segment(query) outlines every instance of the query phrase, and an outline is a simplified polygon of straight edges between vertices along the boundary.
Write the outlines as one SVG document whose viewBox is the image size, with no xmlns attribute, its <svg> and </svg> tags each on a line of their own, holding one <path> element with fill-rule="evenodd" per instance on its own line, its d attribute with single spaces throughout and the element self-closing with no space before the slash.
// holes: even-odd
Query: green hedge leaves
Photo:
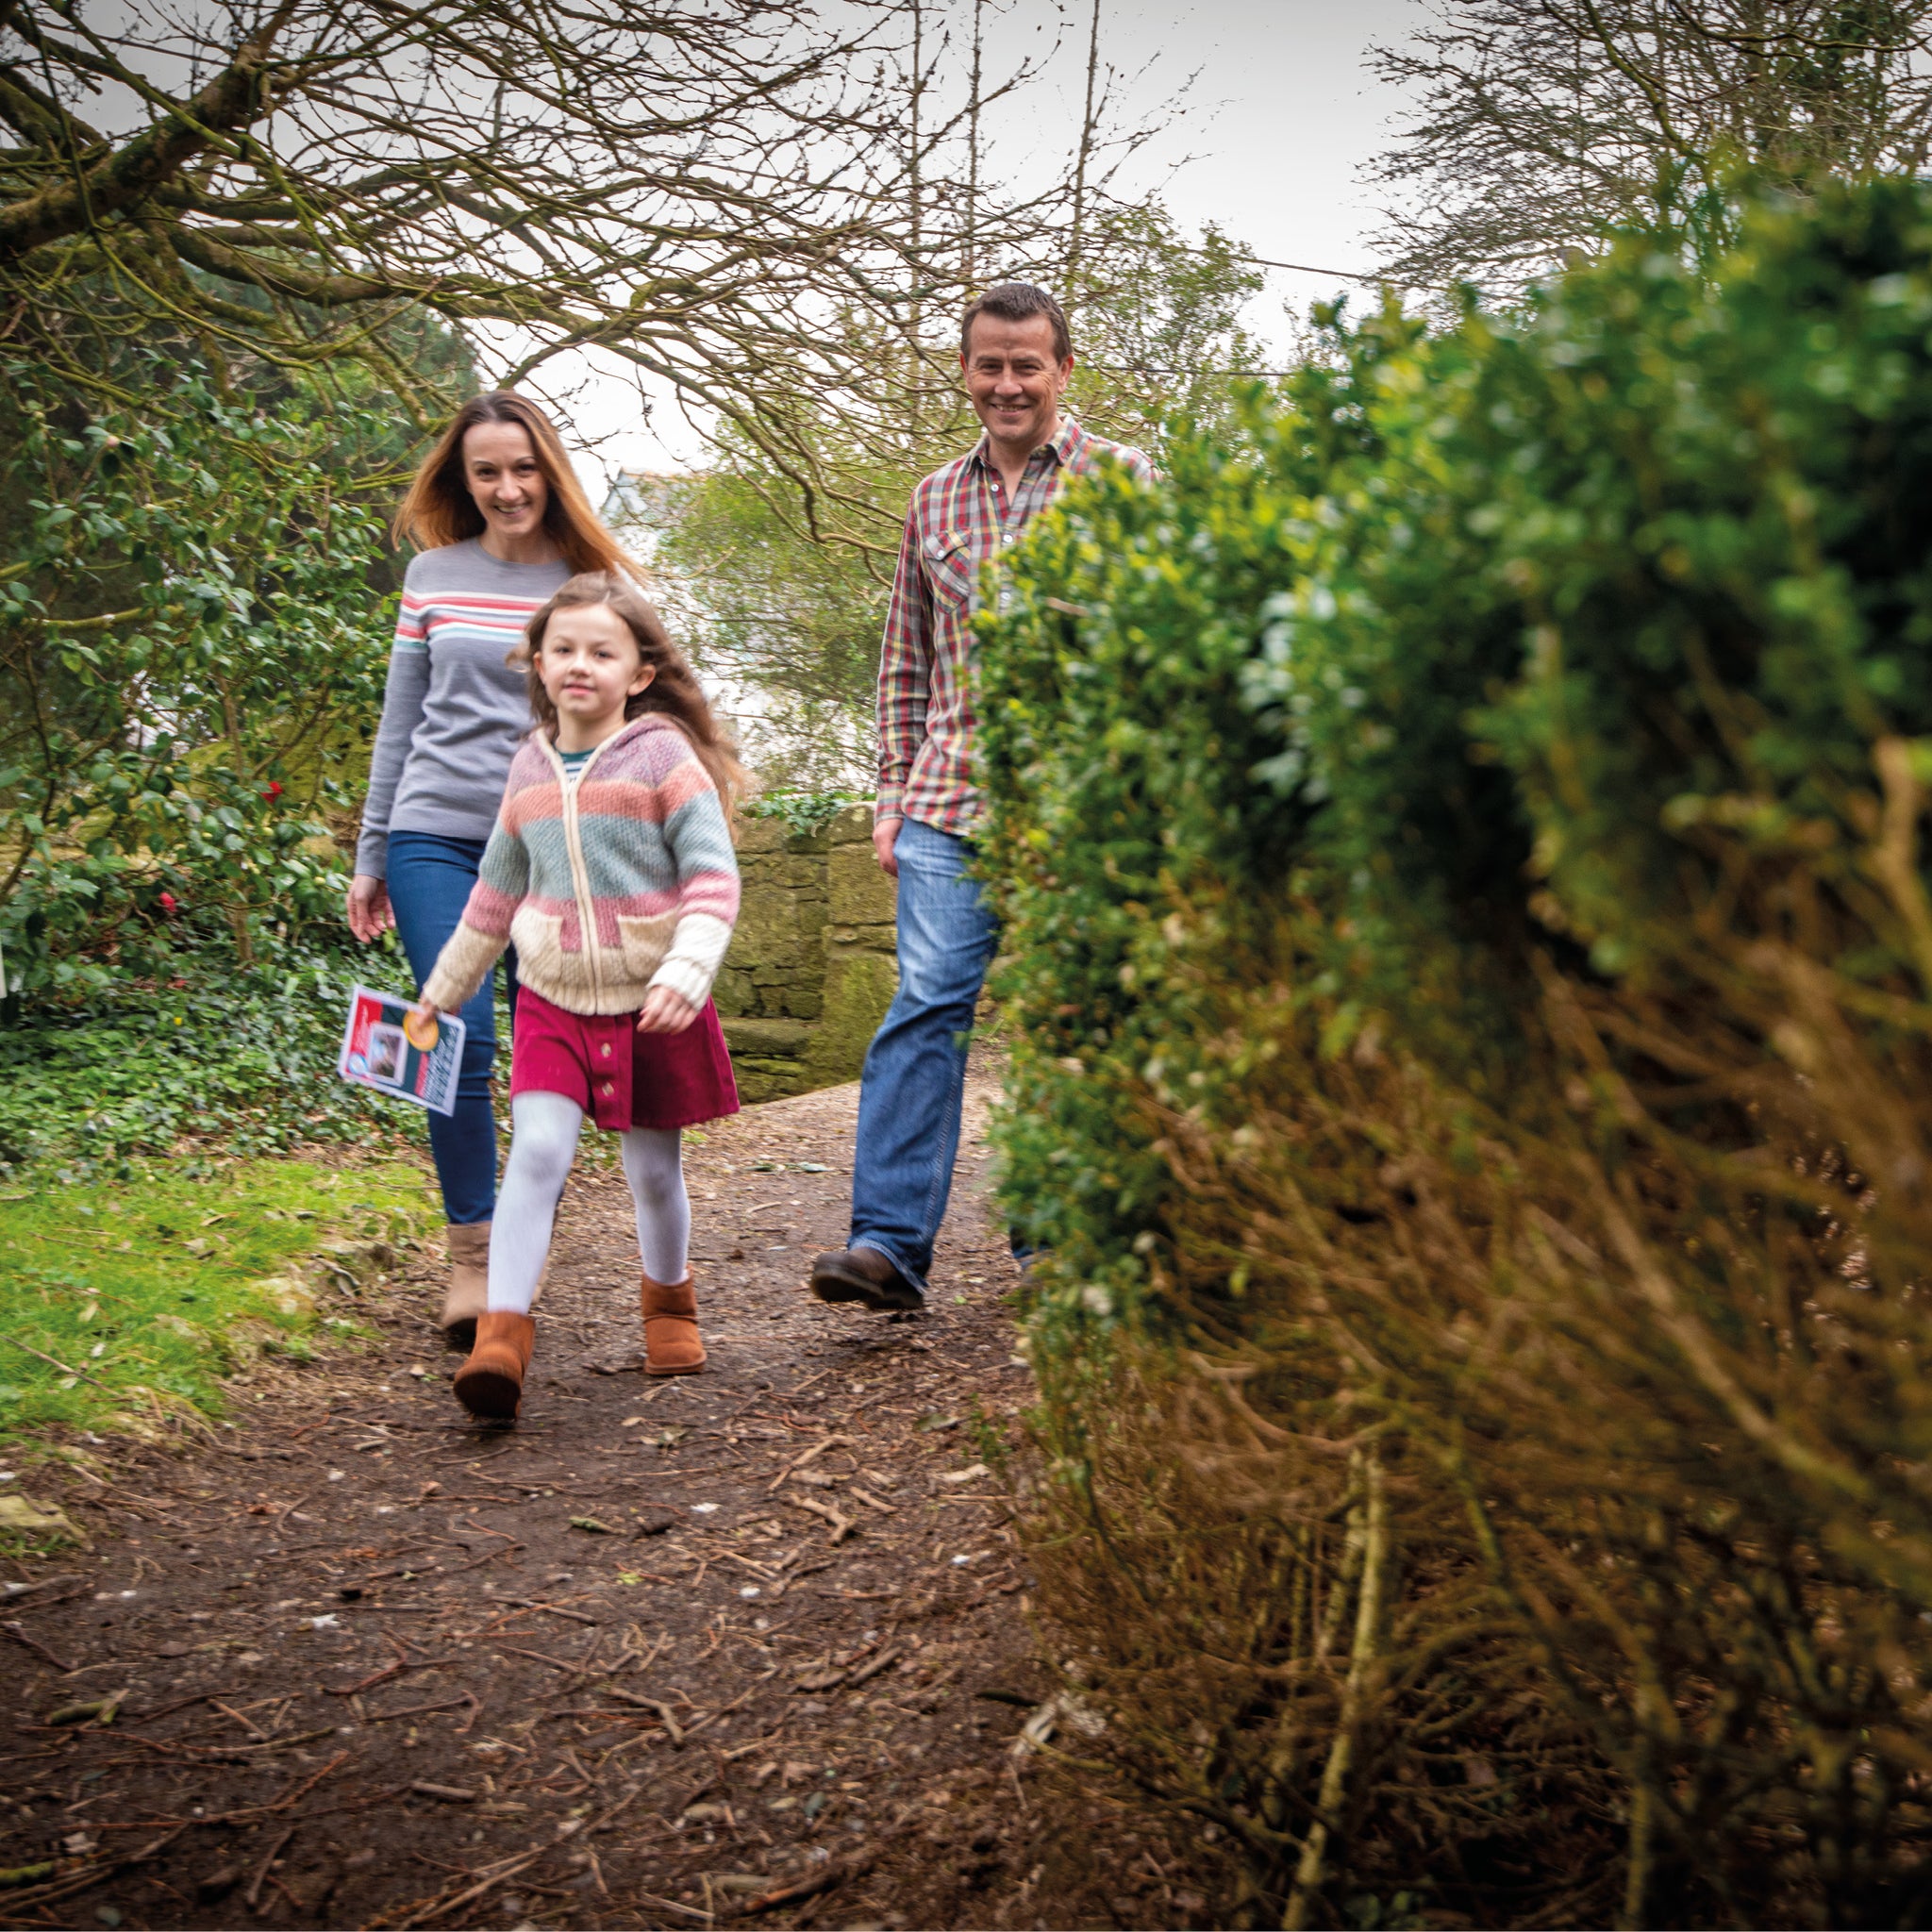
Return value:
<svg viewBox="0 0 1932 1932">
<path fill-rule="evenodd" d="M 1132 1778 L 1219 1833 L 1229 1921 L 1311 1924 L 1399 1891 L 1484 1921 L 1918 1923 L 1932 1900 L 1917 1717 L 1932 1689 L 1932 1506 L 1921 1475 L 1932 1435 L 1922 1299 L 1932 1272 L 1932 908 L 1921 849 L 1932 783 L 1932 195 L 1895 181 L 1745 208 L 1731 255 L 1707 270 L 1634 236 L 1506 317 L 1470 308 L 1435 330 L 1391 308 L 1330 330 L 1326 358 L 1246 401 L 1241 432 L 1178 436 L 1155 488 L 1110 475 L 1073 490 L 1020 549 L 983 631 L 989 874 L 1008 924 L 1003 984 L 1016 1041 L 1001 1146 L 1011 1216 L 1044 1247 L 1030 1315 L 1048 1475 L 1035 1514 L 1044 1597 Z"/>
<path fill-rule="evenodd" d="M 1084 491 L 1030 538 L 987 634 L 983 683 L 994 875 L 1017 942 L 1008 983 L 1025 1024 L 1026 1108 L 1091 1120 L 1094 1147 L 1115 1151 L 1114 1111 L 1076 1097 L 1116 1069 L 1193 1075 L 1188 962 L 1208 957 L 1304 896 L 1321 910 L 1334 1047 L 1376 1010 L 1425 1030 L 1448 1003 L 1431 1050 L 1468 1056 L 1506 1090 L 1534 952 L 1552 948 L 1614 978 L 1654 968 L 1743 851 L 1857 864 L 1824 828 L 1872 779 L 1874 744 L 1932 735 L 1932 203 L 1905 184 L 1883 184 L 1807 212 L 1760 207 L 1714 283 L 1637 238 L 1603 265 L 1567 278 L 1514 324 L 1474 312 L 1441 335 L 1390 310 L 1332 337 L 1336 359 L 1250 398 L 1239 442 L 1179 441 L 1155 491 L 1114 477 Z M 1124 1262 L 1151 1201 L 1144 1178 L 1084 1220 L 1046 1164 L 1015 1145 L 1012 1189 L 1040 1235 L 1081 1246 L 1080 1273 Z M 1838 960 L 1875 989 L 1904 964 L 1895 930 Z"/>
</svg>

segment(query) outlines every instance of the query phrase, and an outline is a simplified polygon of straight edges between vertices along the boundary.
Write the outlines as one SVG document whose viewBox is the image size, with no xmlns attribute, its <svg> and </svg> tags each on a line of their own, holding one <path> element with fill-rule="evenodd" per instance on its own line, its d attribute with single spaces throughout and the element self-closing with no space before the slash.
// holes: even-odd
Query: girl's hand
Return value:
<svg viewBox="0 0 1932 1932">
<path fill-rule="evenodd" d="M 677 1034 L 687 1029 L 696 1018 L 698 1010 L 692 1004 L 669 987 L 658 985 L 651 988 L 639 1015 L 637 1030 L 643 1033 Z"/>
<path fill-rule="evenodd" d="M 408 1010 L 404 1023 L 405 1036 L 422 1051 L 427 1051 L 437 1039 L 440 1029 L 438 1008 L 425 998 L 420 998 Z"/>
<path fill-rule="evenodd" d="M 353 935 L 359 941 L 366 943 L 377 938 L 383 931 L 393 927 L 394 922 L 384 879 L 358 873 L 353 877 L 346 900 L 346 918 Z"/>
</svg>

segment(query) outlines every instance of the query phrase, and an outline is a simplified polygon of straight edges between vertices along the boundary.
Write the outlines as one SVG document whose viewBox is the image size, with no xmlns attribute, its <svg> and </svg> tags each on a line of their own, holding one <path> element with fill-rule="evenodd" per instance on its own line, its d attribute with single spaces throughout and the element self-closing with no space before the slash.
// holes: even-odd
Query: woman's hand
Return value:
<svg viewBox="0 0 1932 1932">
<path fill-rule="evenodd" d="M 438 1008 L 425 997 L 420 997 L 408 1010 L 404 1021 L 404 1036 L 421 1051 L 428 1051 L 434 1044 L 440 1033 L 440 1021 Z"/>
<path fill-rule="evenodd" d="M 384 879 L 371 875 L 358 874 L 353 877 L 346 898 L 346 918 L 353 935 L 359 941 L 367 943 L 395 924 Z"/>
<path fill-rule="evenodd" d="M 687 1029 L 696 1018 L 698 1010 L 691 1002 L 667 986 L 659 985 L 650 988 L 637 1022 L 637 1030 L 642 1033 L 678 1034 Z"/>
</svg>

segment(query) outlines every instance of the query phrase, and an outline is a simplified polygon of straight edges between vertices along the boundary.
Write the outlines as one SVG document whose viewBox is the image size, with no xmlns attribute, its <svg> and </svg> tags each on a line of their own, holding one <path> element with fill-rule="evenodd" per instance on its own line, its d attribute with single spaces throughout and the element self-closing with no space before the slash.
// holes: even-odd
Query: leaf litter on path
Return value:
<svg viewBox="0 0 1932 1932">
<path fill-rule="evenodd" d="M 15 1565 L 0 1668 L 14 1690 L 0 1864 L 22 1877 L 0 1900 L 0 1923 L 58 1924 L 57 1906 L 158 1926 L 275 1923 L 456 1927 L 518 1911 L 556 1925 L 705 1925 L 737 1914 L 787 1924 L 832 1908 L 849 1920 L 991 1924 L 1035 1911 L 1006 1745 L 1053 1688 L 1032 1660 L 1002 1495 L 952 1433 L 975 1411 L 1002 1430 L 1031 1392 L 1002 1299 L 1013 1274 L 983 1204 L 985 1070 L 974 1066 L 965 1156 L 935 1270 L 943 1315 L 909 1324 L 815 1303 L 804 1288 L 810 1253 L 843 1241 L 856 1088 L 752 1108 L 689 1150 L 699 1254 L 713 1252 L 785 1174 L 786 1243 L 697 1274 L 710 1370 L 657 1389 L 629 1368 L 596 1372 L 636 1347 L 629 1201 L 612 1163 L 584 1162 L 566 1194 L 522 1422 L 513 1430 L 476 1428 L 449 1399 L 431 1264 L 354 1301 L 375 1348 L 303 1364 L 265 1357 L 237 1390 L 231 1423 L 196 1449 L 114 1444 L 113 1485 L 78 1475 L 58 1503 L 95 1542 L 92 1555 Z M 1002 1854 L 935 1855 L 931 1832 L 984 1835 L 1000 1817 Z"/>
</svg>

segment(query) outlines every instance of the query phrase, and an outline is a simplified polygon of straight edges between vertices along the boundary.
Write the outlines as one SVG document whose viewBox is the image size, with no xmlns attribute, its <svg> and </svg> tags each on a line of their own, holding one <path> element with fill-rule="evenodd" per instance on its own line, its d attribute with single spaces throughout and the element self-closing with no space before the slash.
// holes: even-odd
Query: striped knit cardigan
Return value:
<svg viewBox="0 0 1932 1932">
<path fill-rule="evenodd" d="M 557 1006 L 578 1014 L 617 1014 L 638 1009 L 651 986 L 666 985 L 698 1008 L 705 1004 L 728 942 L 740 902 L 740 880 L 724 809 L 714 784 L 683 729 L 663 714 L 646 712 L 598 747 L 573 781 L 542 731 L 525 741 L 512 761 L 503 802 L 461 922 L 443 948 L 422 991 L 440 1010 L 455 1011 L 474 995 L 507 943 L 516 945 L 519 979 Z"/>
</svg>

